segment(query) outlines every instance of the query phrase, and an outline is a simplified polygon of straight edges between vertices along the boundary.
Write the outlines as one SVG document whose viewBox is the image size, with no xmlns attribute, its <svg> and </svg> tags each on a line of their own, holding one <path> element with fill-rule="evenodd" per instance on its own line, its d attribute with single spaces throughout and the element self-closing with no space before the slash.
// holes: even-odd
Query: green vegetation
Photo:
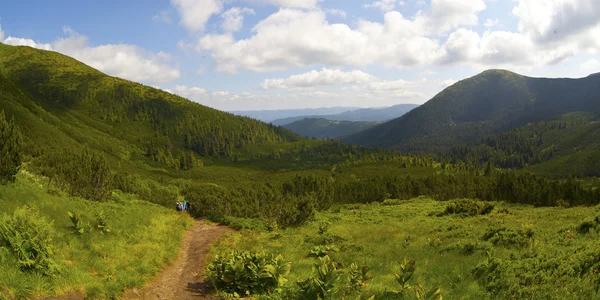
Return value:
<svg viewBox="0 0 600 300">
<path fill-rule="evenodd" d="M 342 137 L 356 132 L 373 126 L 377 123 L 373 122 L 364 122 L 342 121 L 329 120 L 322 118 L 306 118 L 283 126 L 293 132 L 310 138 L 325 139 Z"/>
<path fill-rule="evenodd" d="M 599 176 L 598 169 L 600 158 L 596 153 L 599 145 L 597 140 L 599 106 L 595 98 L 600 92 L 600 77 L 594 76 L 578 79 L 556 79 L 532 78 L 501 70 L 488 70 L 478 75 L 461 81 L 449 87 L 421 106 L 411 111 L 402 117 L 346 137 L 345 141 L 358 144 L 383 146 L 411 153 L 435 154 L 448 161 L 460 160 L 467 163 L 482 164 L 492 159 L 495 165 L 507 168 L 518 168 L 540 164 L 530 168 L 542 175 L 557 178 L 572 176 Z"/>
<path fill-rule="evenodd" d="M 342 205 L 317 214 L 315 220 L 305 226 L 271 231 L 262 230 L 234 233 L 213 248 L 213 255 L 230 249 L 279 253 L 292 262 L 288 283 L 283 286 L 282 295 L 298 298 L 309 293 L 308 299 L 316 299 L 315 295 L 333 299 L 367 299 L 374 295 L 376 299 L 441 299 L 441 295 L 449 299 L 563 299 L 568 298 L 593 299 L 599 296 L 597 291 L 599 259 L 597 255 L 598 243 L 597 217 L 600 207 L 584 208 L 535 208 L 528 205 L 493 202 L 495 209 L 487 214 L 466 215 L 444 214 L 449 203 L 423 198 L 408 200 L 387 200 L 383 203 Z M 355 278 L 358 265 L 367 267 L 361 289 L 348 289 L 350 278 Z M 327 252 L 326 258 L 319 259 L 309 253 L 315 246 L 333 246 L 341 250 Z"/>
<path fill-rule="evenodd" d="M 3 141 L 0 145 L 0 183 L 10 182 L 14 182 L 15 176 L 18 172 L 21 166 L 22 161 L 21 148 L 21 136 L 15 124 L 14 118 L 11 118 L 8 123 L 3 110 L 0 110 L 0 141 Z"/>
<path fill-rule="evenodd" d="M 0 220 L 0 296 L 18 299 L 73 293 L 81 294 L 92 299 L 102 299 L 118 297 L 125 289 L 140 286 L 159 272 L 165 264 L 176 257 L 183 230 L 191 224 L 190 218 L 163 207 L 140 200 L 133 196 L 114 191 L 109 202 L 94 202 L 75 197 L 68 197 L 49 183 L 47 179 L 21 170 L 13 184 L 0 185 L 0 204 L 3 212 Z"/>
</svg>

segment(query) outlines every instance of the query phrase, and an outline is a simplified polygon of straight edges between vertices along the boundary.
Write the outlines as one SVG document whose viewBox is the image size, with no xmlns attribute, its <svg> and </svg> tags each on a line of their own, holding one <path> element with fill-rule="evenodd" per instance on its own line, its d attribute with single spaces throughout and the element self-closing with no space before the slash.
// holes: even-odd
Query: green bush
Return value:
<svg viewBox="0 0 600 300">
<path fill-rule="evenodd" d="M 589 233 L 592 229 L 597 230 L 600 224 L 600 216 L 596 216 L 595 218 L 591 219 L 584 220 L 583 222 L 578 225 L 576 229 L 578 233 L 583 234 Z"/>
<path fill-rule="evenodd" d="M 2 141 L 0 144 L 0 183 L 9 182 L 15 182 L 15 176 L 20 169 L 23 158 L 21 153 L 22 141 L 21 135 L 16 126 L 14 117 L 9 121 L 6 120 L 4 111 L 0 109 L 0 141 Z"/>
<path fill-rule="evenodd" d="M 309 256 L 319 257 L 323 257 L 329 255 L 329 253 L 333 252 L 337 252 L 340 250 L 334 245 L 317 245 L 319 246 L 314 246 L 310 251 Z"/>
<path fill-rule="evenodd" d="M 243 229 L 261 231 L 268 229 L 263 222 L 259 219 L 251 218 L 238 218 L 229 216 L 222 219 L 221 223 L 234 229 L 239 230 Z"/>
<path fill-rule="evenodd" d="M 469 199 L 459 199 L 451 201 L 447 205 L 443 215 L 450 215 L 455 214 L 471 216 L 481 215 L 485 215 L 490 213 L 494 208 L 494 204 L 488 202 Z"/>
<path fill-rule="evenodd" d="M 8 248 L 17 260 L 22 270 L 27 271 L 34 271 L 48 276 L 55 275 L 58 271 L 58 266 L 54 259 L 53 240 L 55 233 L 52 223 L 47 221 L 37 210 L 25 206 L 14 211 L 12 216 L 4 214 L 0 219 L 0 245 Z"/>
<path fill-rule="evenodd" d="M 322 299 L 329 298 L 336 294 L 338 290 L 337 283 L 340 281 L 341 271 L 336 263 L 327 256 L 319 257 L 319 262 L 315 263 L 312 276 L 302 281 L 297 281 L 297 285 L 299 286 L 299 299 Z"/>
<path fill-rule="evenodd" d="M 216 288 L 224 291 L 235 296 L 247 296 L 257 294 L 268 294 L 280 292 L 282 287 L 287 280 L 285 277 L 289 274 L 291 264 L 285 261 L 281 255 L 275 256 L 271 254 L 260 253 L 240 252 L 235 250 L 223 256 L 219 255 L 215 256 L 214 260 L 209 264 L 207 276 Z"/>
<path fill-rule="evenodd" d="M 504 227 L 488 228 L 482 238 L 484 241 L 488 241 L 497 246 L 502 246 L 508 248 L 522 248 L 528 245 L 535 233 L 530 229 L 526 230 L 519 229 L 517 230 Z"/>
</svg>

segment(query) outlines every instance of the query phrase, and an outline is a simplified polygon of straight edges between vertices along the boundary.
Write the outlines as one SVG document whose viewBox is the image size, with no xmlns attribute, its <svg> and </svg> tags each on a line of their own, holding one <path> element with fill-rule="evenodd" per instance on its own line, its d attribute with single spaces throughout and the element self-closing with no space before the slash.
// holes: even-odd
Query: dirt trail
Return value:
<svg viewBox="0 0 600 300">
<path fill-rule="evenodd" d="M 201 220 L 195 222 L 192 228 L 184 233 L 179 255 L 175 262 L 164 270 L 155 278 L 144 287 L 139 289 L 133 289 L 125 294 L 124 299 L 175 299 L 179 300 L 192 299 L 205 299 L 209 286 L 204 280 L 202 273 L 205 267 L 205 257 L 211 244 L 224 233 L 231 230 L 230 228 L 213 224 L 207 224 Z"/>
</svg>

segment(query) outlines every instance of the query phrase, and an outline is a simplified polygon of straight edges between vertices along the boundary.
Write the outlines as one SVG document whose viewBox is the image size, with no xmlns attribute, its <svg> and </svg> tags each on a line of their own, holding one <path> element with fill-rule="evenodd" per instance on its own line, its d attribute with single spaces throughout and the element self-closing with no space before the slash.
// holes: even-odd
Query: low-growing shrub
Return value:
<svg viewBox="0 0 600 300">
<path fill-rule="evenodd" d="M 490 213 L 494 208 L 494 204 L 488 202 L 469 199 L 460 199 L 451 201 L 447 204 L 446 208 L 442 215 L 450 215 L 455 214 L 471 216 L 481 215 L 485 215 Z"/>
<path fill-rule="evenodd" d="M 17 260 L 22 270 L 39 272 L 44 275 L 55 275 L 58 271 L 58 265 L 54 259 L 53 240 L 55 233 L 52 223 L 47 221 L 37 210 L 25 206 L 14 211 L 12 215 L 3 215 L 0 219 L 0 245 L 7 247 Z"/>
<path fill-rule="evenodd" d="M 315 263 L 312 270 L 313 275 L 304 280 L 298 281 L 296 282 L 299 287 L 299 298 L 308 300 L 317 299 L 325 299 L 333 296 L 338 292 L 338 288 L 337 284 L 340 280 L 341 274 L 342 272 L 335 261 L 331 260 L 329 256 L 319 257 L 319 262 Z"/>
<path fill-rule="evenodd" d="M 84 224 L 80 214 L 78 213 L 67 212 L 68 215 L 71 222 L 72 223 L 70 227 L 75 234 L 81 234 L 85 233 L 86 229 L 86 227 L 90 227 Z"/>
<path fill-rule="evenodd" d="M 583 222 L 578 225 L 576 229 L 578 233 L 583 234 L 589 233 L 592 229 L 596 230 L 596 232 L 599 228 L 600 222 L 600 216 L 596 216 L 595 218 L 591 219 L 584 220 Z"/>
<path fill-rule="evenodd" d="M 229 216 L 222 219 L 221 223 L 230 227 L 236 230 L 240 230 L 244 229 L 251 230 L 258 230 L 256 231 L 266 230 L 267 228 L 264 223 L 260 220 L 255 218 L 238 218 Z"/>
<path fill-rule="evenodd" d="M 291 266 L 289 262 L 284 261 L 283 256 L 262 253 L 240 252 L 235 250 L 223 256 L 219 255 L 215 256 L 214 260 L 209 264 L 207 276 L 216 288 L 233 295 L 237 297 L 258 294 L 267 294 L 279 292 L 287 279 L 285 278 L 289 273 Z"/>
<path fill-rule="evenodd" d="M 512 247 L 515 248 L 522 248 L 528 245 L 535 233 L 530 229 L 525 230 L 519 229 L 517 230 L 504 227 L 497 227 L 495 228 L 489 228 L 484 234 L 482 238 L 484 241 L 488 241 L 497 246 L 502 246 L 508 248 Z"/>
<path fill-rule="evenodd" d="M 340 250 L 334 245 L 317 245 L 319 246 L 314 246 L 310 251 L 309 256 L 319 257 L 323 257 L 328 255 L 332 252 L 337 252 Z"/>
<path fill-rule="evenodd" d="M 366 282 L 374 277 L 370 273 L 369 267 L 365 265 L 359 267 L 356 263 L 351 263 L 348 275 L 349 283 L 349 287 L 353 290 L 357 291 L 367 287 L 368 285 Z"/>
</svg>

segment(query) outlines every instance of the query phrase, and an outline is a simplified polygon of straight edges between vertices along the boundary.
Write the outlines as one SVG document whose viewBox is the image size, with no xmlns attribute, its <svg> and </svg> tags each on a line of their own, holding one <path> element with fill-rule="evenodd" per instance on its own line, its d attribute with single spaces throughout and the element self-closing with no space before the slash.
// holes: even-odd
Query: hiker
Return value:
<svg viewBox="0 0 600 300">
<path fill-rule="evenodd" d="M 182 211 L 183 207 L 182 208 L 182 204 L 181 202 L 177 202 L 176 207 L 177 211 Z"/>
<path fill-rule="evenodd" d="M 188 202 L 185 200 L 184 199 L 183 206 L 183 210 L 186 210 L 187 212 L 188 208 Z"/>
</svg>

